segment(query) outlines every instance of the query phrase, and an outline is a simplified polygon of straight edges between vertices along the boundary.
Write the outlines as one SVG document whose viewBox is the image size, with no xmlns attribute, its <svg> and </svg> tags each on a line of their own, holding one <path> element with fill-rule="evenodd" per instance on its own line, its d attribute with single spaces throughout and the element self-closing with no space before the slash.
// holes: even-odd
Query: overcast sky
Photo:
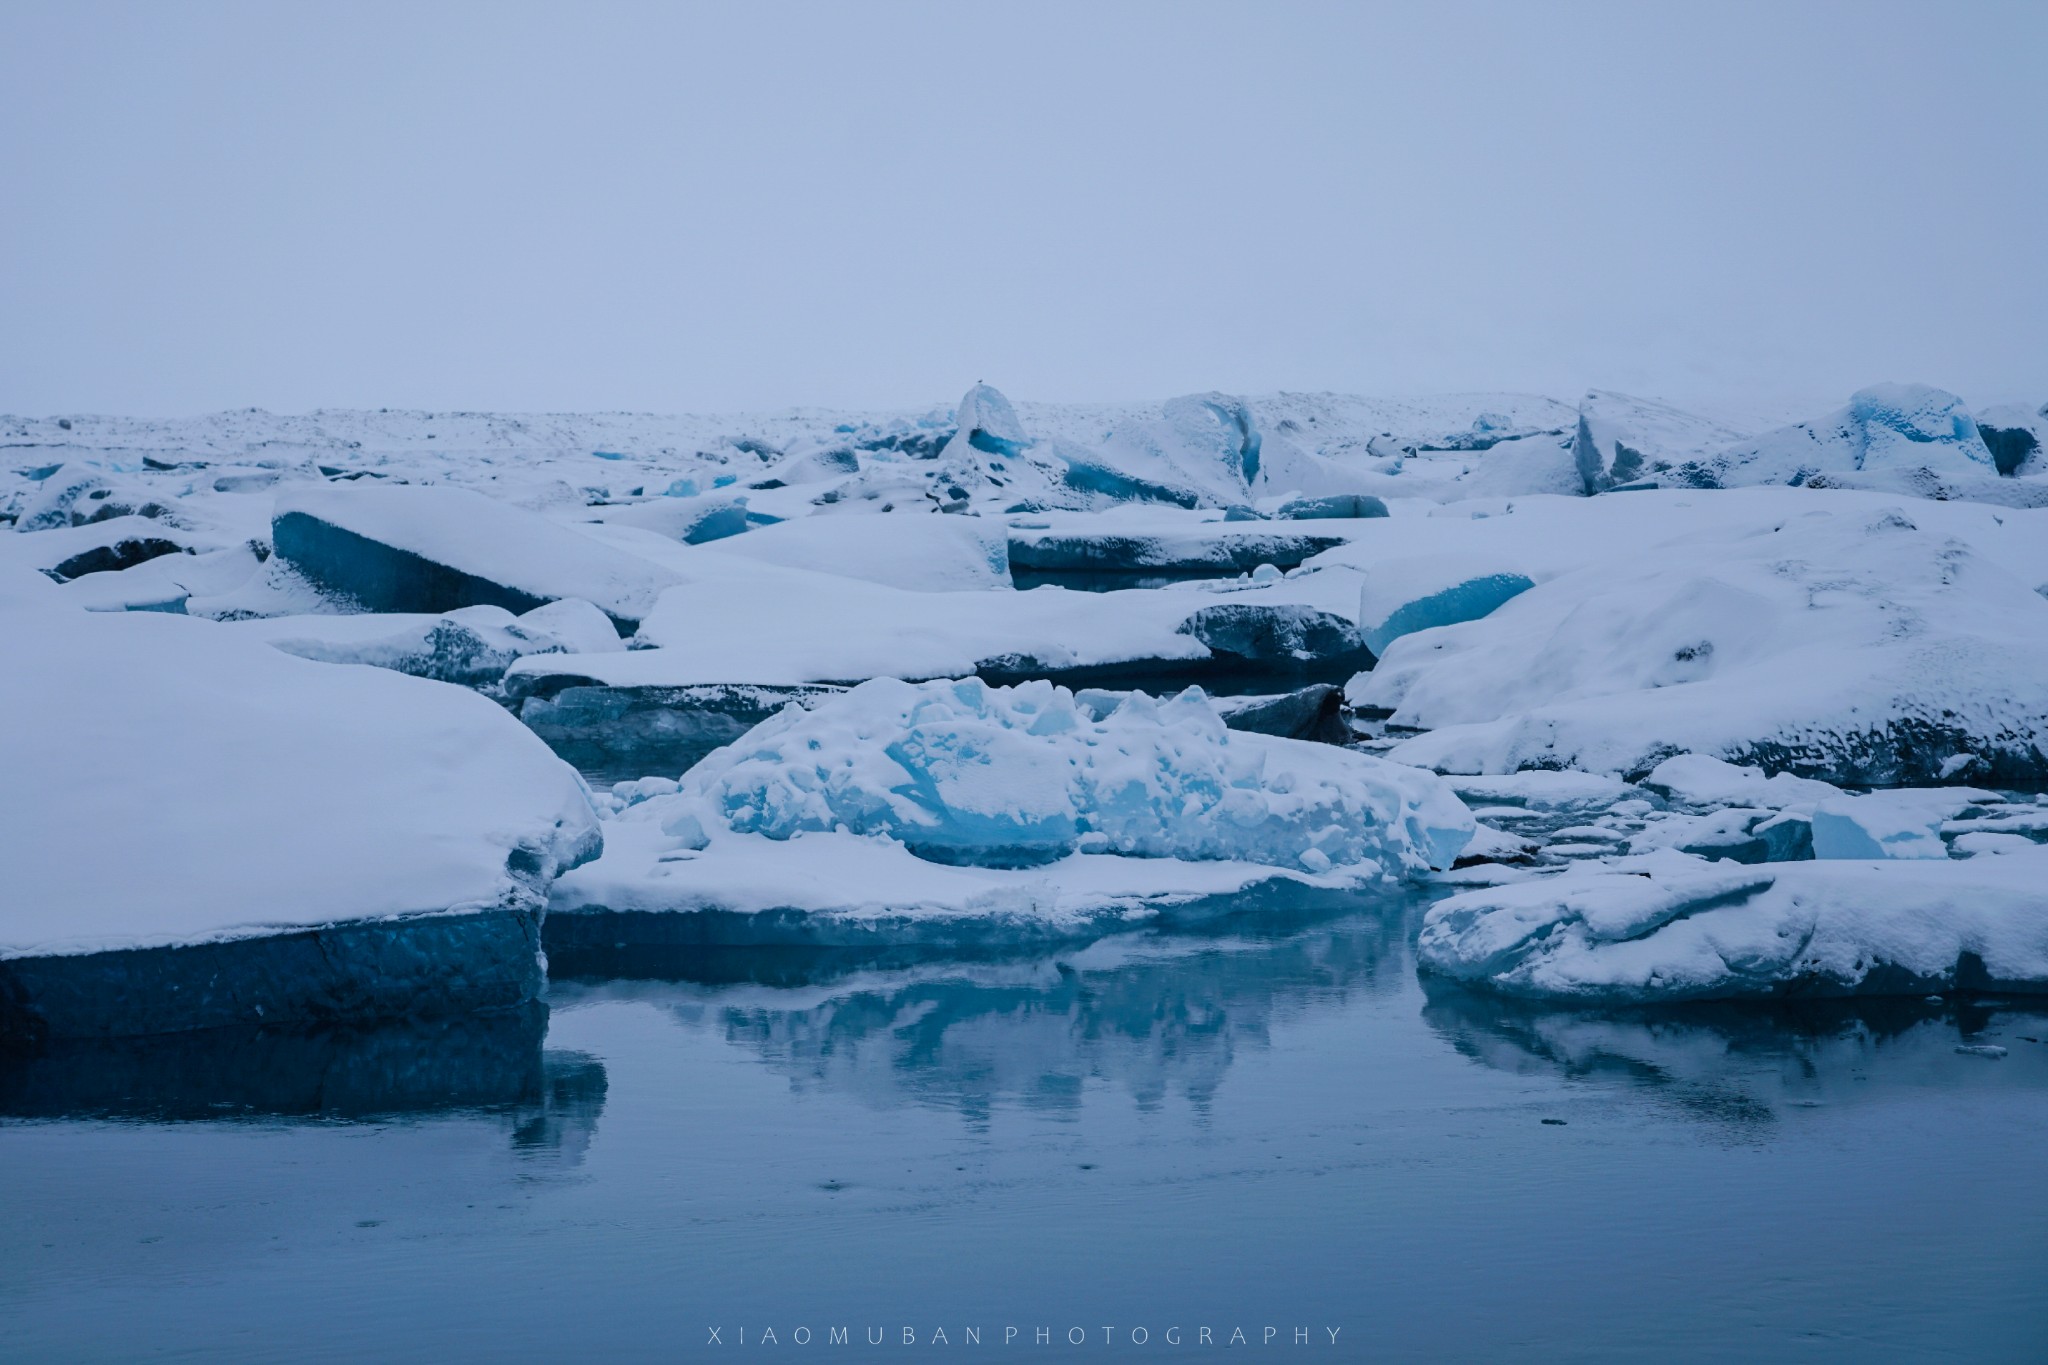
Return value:
<svg viewBox="0 0 2048 1365">
<path fill-rule="evenodd" d="M 1984 401 L 2048 397 L 2048 3 L 1346 4 L 589 4 L 51 4 L 6 0 L 0 18 L 0 411 L 185 414 L 233 406 L 691 410 L 944 402 L 980 378 L 1021 399 L 1086 400 L 1288 388 L 1380 393 L 1605 387 L 1699 403 L 1830 404 L 1877 379 L 1922 379 Z"/>
</svg>

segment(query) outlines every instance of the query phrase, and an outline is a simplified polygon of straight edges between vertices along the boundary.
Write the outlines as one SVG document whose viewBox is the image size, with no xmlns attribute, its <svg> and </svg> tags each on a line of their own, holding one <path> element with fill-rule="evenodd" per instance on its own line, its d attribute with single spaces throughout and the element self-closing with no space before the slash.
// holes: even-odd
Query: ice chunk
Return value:
<svg viewBox="0 0 2048 1365">
<path fill-rule="evenodd" d="M 1482 618 L 1535 584 L 1526 574 L 1509 571 L 1475 572 L 1476 564 L 1469 556 L 1417 556 L 1369 574 L 1362 589 L 1358 620 L 1367 624 L 1363 639 L 1375 655 L 1383 655 L 1392 643 L 1406 634 Z"/>
<path fill-rule="evenodd" d="M 1974 794 L 1963 788 L 1880 791 L 1862 796 L 1838 795 L 1819 803 L 1811 813 L 1814 856 L 1821 859 L 1939 859 L 1948 857 L 1940 826 L 1970 804 Z"/>
<path fill-rule="evenodd" d="M 1199 640 L 1216 655 L 1249 663 L 1293 665 L 1339 680 L 1373 665 L 1374 657 L 1356 626 L 1338 615 L 1292 604 L 1228 603 L 1199 609 L 1178 630 Z"/>
<path fill-rule="evenodd" d="M 1293 499 L 1281 505 L 1273 514 L 1279 518 L 1299 520 L 1320 519 L 1361 519 L 1385 517 L 1389 515 L 1385 501 L 1373 495 L 1346 493 Z"/>
<path fill-rule="evenodd" d="M 667 495 L 638 502 L 590 509 L 590 520 L 643 528 L 687 544 L 702 544 L 734 537 L 752 529 L 747 496 L 716 492 L 707 494 L 686 496 Z"/>
<path fill-rule="evenodd" d="M 1031 443 L 1007 398 L 991 386 L 977 382 L 962 398 L 956 412 L 957 428 L 961 438 L 974 449 L 990 456 L 1015 457 Z"/>
<path fill-rule="evenodd" d="M 611 688 L 658 688 L 718 684 L 854 683 L 877 677 L 925 679 L 976 674 L 995 684 L 1045 678 L 1073 686 L 1176 688 L 1195 682 L 1218 691 L 1267 693 L 1347 677 L 1368 659 L 1347 619 L 1287 600 L 1293 583 L 1233 592 L 1228 602 L 1205 608 L 1211 594 L 1142 591 L 1085 593 L 1044 586 L 1029 592 L 922 592 L 670 546 L 699 580 L 667 591 L 635 637 L 638 644 L 660 646 L 590 659 L 564 655 L 522 659 L 507 672 L 508 688 L 522 677 L 570 679 Z"/>
<path fill-rule="evenodd" d="M 1588 391 L 1580 405 L 1573 452 L 1585 493 L 1590 495 L 1657 475 L 1677 463 L 1740 439 L 1740 434 L 1710 421 L 1657 402 L 1604 391 Z"/>
<path fill-rule="evenodd" d="M 239 622 L 233 629 L 300 657 L 327 662 L 365 664 L 465 686 L 481 687 L 496 683 L 515 660 L 533 653 L 597 653 L 624 649 L 608 617 L 587 601 L 563 599 L 518 616 L 495 606 L 471 607 L 440 615 L 390 614 L 290 616 Z"/>
<path fill-rule="evenodd" d="M 1832 785 L 1782 773 L 1767 777 L 1760 767 L 1740 767 L 1704 754 L 1680 754 L 1658 764 L 1644 780 L 1643 785 L 1673 801 L 1691 807 L 1751 806 L 1779 810 L 1794 806 L 1810 807 L 1815 803 L 1840 797 L 1842 793 Z"/>
<path fill-rule="evenodd" d="M 835 830 L 893 838 L 929 860 L 1001 867 L 1044 863 L 1081 850 L 1140 857 L 1238 861 L 1285 866 L 1364 866 L 1396 875 L 1450 865 L 1472 834 L 1471 816 L 1438 779 L 1352 752 L 1230 731 L 1198 689 L 1159 704 L 1135 695 L 1100 721 L 1076 705 L 1072 692 L 1045 683 L 994 689 L 974 680 L 917 685 L 878 679 L 806 711 L 787 710 L 692 769 L 668 814 L 776 840 Z"/>
<path fill-rule="evenodd" d="M 1344 719 L 1341 690 L 1331 684 L 1318 684 L 1274 697 L 1257 696 L 1219 699 L 1215 705 L 1230 728 L 1286 738 L 1342 745 L 1351 742 L 1353 735 Z"/>
<path fill-rule="evenodd" d="M 1160 586 L 1172 582 L 1239 575 L 1266 563 L 1285 571 L 1345 542 L 1341 535 L 1290 531 L 1225 523 L 1157 520 L 1167 514 L 1182 519 L 1182 514 L 1152 513 L 1153 519 L 1140 526 L 1104 525 L 1104 518 L 1063 519 L 1058 526 L 1013 527 L 1009 533 L 1008 562 L 1017 586 L 1026 589 L 1044 584 L 1095 590 Z"/>
<path fill-rule="evenodd" d="M 1259 476 L 1262 438 L 1248 406 L 1242 399 L 1214 392 L 1175 398 L 1165 404 L 1163 417 L 1189 458 L 1219 466 L 1226 475 L 1249 487 Z"/>
<path fill-rule="evenodd" d="M 1919 995 L 1931 990 L 2048 991 L 2048 903 L 2038 893 L 2048 857 L 2040 854 L 1898 864 L 1819 861 L 1737 871 L 1674 853 L 1660 853 L 1599 870 L 1583 865 L 1550 878 L 1456 895 L 1429 910 L 1419 939 L 1418 960 L 1428 970 L 1514 995 L 1598 1002 L 1868 994 Z"/>
<path fill-rule="evenodd" d="M 129 516 L 160 518 L 166 509 L 163 504 L 145 485 L 86 463 L 65 463 L 47 474 L 21 506 L 16 523 L 17 531 L 32 532 L 70 526 L 78 526 Z"/>
<path fill-rule="evenodd" d="M 522 720 L 559 755 L 585 772 L 613 774 L 681 773 L 789 704 L 805 704 L 843 689 L 815 684 L 701 684 L 676 686 L 608 687 L 570 672 L 514 674 L 506 699 Z"/>
<path fill-rule="evenodd" d="M 0 897 L 0 961 L 17 985 L 34 973 L 53 992 L 69 992 L 63 1018 L 106 1023 L 147 1015 L 151 1028 L 198 1027 L 279 1014 L 472 1006 L 458 959 L 409 931 L 333 937 L 341 927 L 448 916 L 445 930 L 421 928 L 450 952 L 467 942 L 495 944 L 493 962 L 514 940 L 536 941 L 538 914 L 550 879 L 601 844 L 593 809 L 575 774 L 493 702 L 456 690 L 379 670 L 329 667 L 289 656 L 236 633 L 231 626 L 159 614 L 106 615 L 33 605 L 8 607 L 9 666 L 0 670 L 0 712 L 35 723 L 0 730 L 0 772 L 34 798 L 11 803 L 6 838 L 9 894 Z M 313 934 L 270 954 L 231 954 L 235 976 L 176 996 L 149 993 L 190 975 L 196 958 L 123 958 L 125 953 Z M 510 987 L 509 1004 L 538 986 L 531 958 L 509 977 L 478 959 L 479 979 Z M 57 1030 L 58 994 L 9 1006 Z M 289 962 L 327 961 L 326 975 L 305 976 L 295 989 Z M 101 962 L 61 967 L 52 958 L 97 956 Z"/>
<path fill-rule="evenodd" d="M 272 528 L 277 555 L 308 579 L 373 611 L 436 612 L 489 604 L 519 613 L 566 596 L 589 600 L 629 632 L 652 607 L 661 590 L 681 580 L 679 574 L 610 547 L 548 519 L 460 488 L 355 485 L 296 491 L 279 499 Z"/>
<path fill-rule="evenodd" d="M 1996 463 L 1961 398 L 1927 385 L 1887 383 L 1857 391 L 1845 407 L 1826 417 L 1780 429 L 1676 464 L 1667 479 L 1700 488 L 1763 484 L 1883 488 L 1922 495 L 1947 492 L 1945 483 L 1960 481 L 1957 491 L 1970 492 L 1976 481 L 1997 479 Z"/>
<path fill-rule="evenodd" d="M 2007 404 L 1985 409 L 1977 415 L 1978 432 L 1992 456 L 1996 471 L 2003 476 L 2032 478 L 2048 473 L 2048 456 L 2044 456 L 2044 446 L 2048 446 L 2048 405 Z"/>
<path fill-rule="evenodd" d="M 137 566 L 159 556 L 179 553 L 192 554 L 224 548 L 224 542 L 215 536 L 175 526 L 162 519 L 126 515 L 9 538 L 0 544 L 0 554 L 18 563 L 30 565 L 59 583 L 96 573 L 117 572 Z"/>
<path fill-rule="evenodd" d="M 1560 766 L 1642 777 L 1673 753 L 1686 751 L 1842 784 L 1888 786 L 1967 779 L 2025 787 L 2048 784 L 2048 604 L 2007 566 L 2031 574 L 2041 554 L 2042 512 L 1914 511 L 1930 523 L 1925 530 L 1901 509 L 1833 496 L 1748 527 L 1705 524 L 1660 549 L 1551 578 L 1479 620 L 1394 640 L 1375 670 L 1350 690 L 1354 706 L 1380 708 L 1397 724 L 1433 730 L 1392 750 L 1397 759 L 1451 772 Z"/>
</svg>

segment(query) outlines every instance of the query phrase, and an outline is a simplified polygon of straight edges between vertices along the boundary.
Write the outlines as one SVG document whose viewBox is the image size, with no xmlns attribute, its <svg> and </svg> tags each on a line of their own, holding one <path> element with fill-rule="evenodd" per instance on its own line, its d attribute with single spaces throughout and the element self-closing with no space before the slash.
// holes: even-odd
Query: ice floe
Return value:
<svg viewBox="0 0 2048 1365">
<path fill-rule="evenodd" d="M 1734 998 L 1909 995 L 1958 990 L 2048 992 L 2048 902 L 2039 894 L 2048 848 L 2011 856 L 1927 861 L 1809 861 L 1752 869 L 1667 851 L 1570 869 L 1546 878 L 1461 893 L 1432 907 L 1421 931 L 1418 959 L 1430 971 L 1516 996 L 1607 1003 Z"/>
<path fill-rule="evenodd" d="M 0 608 L 11 651 L 0 677 L 0 706 L 16 719 L 0 737 L 0 771 L 8 788 L 7 895 L 0 899 L 0 970 L 8 979 L 5 1032 L 143 1032 L 310 1014 L 342 1015 L 514 1003 L 538 989 L 537 922 L 548 884 L 560 870 L 594 855 L 601 841 L 595 814 L 576 775 L 497 706 L 468 692 L 379 670 L 338 668 L 292 657 L 220 624 L 153 614 L 100 615 L 17 597 Z M 197 957 L 150 956 L 150 950 L 202 948 Z M 205 986 L 180 987 L 186 965 Z"/>
</svg>

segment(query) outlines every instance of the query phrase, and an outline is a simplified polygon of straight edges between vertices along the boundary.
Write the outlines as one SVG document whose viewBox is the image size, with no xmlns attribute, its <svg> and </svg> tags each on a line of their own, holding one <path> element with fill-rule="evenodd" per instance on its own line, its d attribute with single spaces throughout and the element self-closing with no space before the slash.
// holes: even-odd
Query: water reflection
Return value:
<svg viewBox="0 0 2048 1365">
<path fill-rule="evenodd" d="M 1397 912 L 1269 923 L 1262 935 L 1125 935 L 1068 950 L 1013 957 L 920 957 L 910 948 L 872 951 L 721 949 L 684 950 L 664 960 L 635 952 L 636 980 L 557 979 L 549 989 L 558 1008 L 623 997 L 658 1003 L 686 1026 L 716 1030 L 791 1080 L 795 1088 L 848 1092 L 880 1107 L 910 1102 L 956 1109 L 972 1122 L 985 1121 L 1000 1103 L 1072 1115 L 1091 1080 L 1112 1083 L 1149 1110 L 1177 1094 L 1205 1111 L 1234 1060 L 1247 1049 L 1264 1049 L 1278 1018 L 1399 987 L 1409 969 L 1404 913 Z M 586 956 L 572 963 L 587 970 L 601 964 Z"/>
<path fill-rule="evenodd" d="M 1735 1003 L 1606 1010 L 1564 1009 L 1515 1002 L 1425 978 L 1423 1020 L 1460 1053 L 1497 1070 L 1624 1087 L 1651 1095 L 1693 1119 L 1760 1136 L 1778 1121 L 1784 1108 L 1874 1101 L 1910 1088 L 2042 1085 L 2048 1076 L 2048 1018 L 2041 1003 L 1951 1002 L 1935 998 L 1769 1004 Z M 2003 1057 L 1957 1049 L 2005 1048 Z"/>
<path fill-rule="evenodd" d="M 605 1067 L 581 1053 L 544 1050 L 547 1010 L 538 1005 L 521 1011 L 356 1028 L 267 1029 L 239 1028 L 159 1036 L 52 1043 L 36 1056 L 0 1055 L 0 1119 L 113 1119 L 169 1122 L 233 1119 L 350 1121 L 474 1111 L 501 1113 L 509 1119 L 515 1148 L 573 1155 L 585 1146 L 606 1098 Z"/>
</svg>

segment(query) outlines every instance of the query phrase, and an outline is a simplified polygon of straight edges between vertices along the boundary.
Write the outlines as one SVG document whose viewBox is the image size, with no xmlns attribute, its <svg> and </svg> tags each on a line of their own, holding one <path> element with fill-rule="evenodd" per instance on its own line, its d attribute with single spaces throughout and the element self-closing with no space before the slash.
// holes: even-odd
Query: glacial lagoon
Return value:
<svg viewBox="0 0 2048 1365">
<path fill-rule="evenodd" d="M 1412 905 L 1218 923 L 1206 934 L 1140 934 L 1019 956 L 818 949 L 556 954 L 546 1009 L 355 1031 L 205 1034 L 83 1045 L 0 1066 L 0 1318 L 12 1359 L 613 1360 L 1206 1357 L 1242 1341 L 1260 1356 L 1335 1360 L 2030 1361 L 2048 1340 L 2038 1269 L 2048 1254 L 2048 1017 L 2039 1004 L 1881 1000 L 1831 1005 L 1562 1012 L 1446 988 L 1416 973 Z"/>
</svg>

